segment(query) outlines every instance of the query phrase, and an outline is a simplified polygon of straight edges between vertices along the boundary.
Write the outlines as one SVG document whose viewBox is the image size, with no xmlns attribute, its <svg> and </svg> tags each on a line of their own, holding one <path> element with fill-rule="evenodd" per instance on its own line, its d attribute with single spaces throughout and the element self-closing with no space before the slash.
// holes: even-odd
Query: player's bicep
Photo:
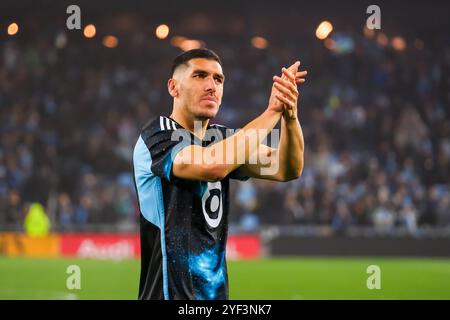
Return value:
<svg viewBox="0 0 450 320">
<path fill-rule="evenodd" d="M 189 145 L 184 148 L 175 156 L 172 169 L 173 171 L 173 175 L 178 178 L 185 179 L 194 179 L 198 173 L 198 167 L 193 165 L 194 163 L 194 155 L 200 153 L 202 147 L 194 145 Z"/>
</svg>

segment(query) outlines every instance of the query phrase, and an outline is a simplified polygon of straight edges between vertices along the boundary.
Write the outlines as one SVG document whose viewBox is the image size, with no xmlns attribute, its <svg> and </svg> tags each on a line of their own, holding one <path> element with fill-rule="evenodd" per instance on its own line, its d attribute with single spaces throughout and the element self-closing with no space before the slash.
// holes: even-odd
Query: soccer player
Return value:
<svg viewBox="0 0 450 320">
<path fill-rule="evenodd" d="M 213 51 L 206 49 L 195 49 L 183 53 L 174 59 L 167 90 L 173 98 L 173 110 L 170 116 L 161 116 L 149 122 L 143 129 L 134 148 L 133 159 L 134 177 L 140 208 L 141 266 L 139 293 L 138 299 L 228 299 L 228 282 L 225 255 L 228 221 L 229 191 L 229 178 L 246 179 L 250 177 L 280 181 L 288 181 L 299 177 L 302 173 L 304 144 L 302 132 L 297 116 L 297 84 L 305 81 L 306 71 L 298 72 L 299 61 L 287 69 L 283 68 L 281 77 L 273 76 L 274 83 L 268 105 L 263 113 L 231 136 L 227 136 L 227 127 L 208 123 L 217 113 L 221 103 L 225 78 L 220 58 Z M 281 139 L 276 149 L 263 145 L 262 141 L 281 119 Z M 271 160 L 270 164 L 258 160 L 269 156 Z M 262 171 L 271 165 L 278 170 Z M 217 156 L 225 161 L 217 161 Z M 250 161 L 252 155 L 256 161 Z"/>
</svg>

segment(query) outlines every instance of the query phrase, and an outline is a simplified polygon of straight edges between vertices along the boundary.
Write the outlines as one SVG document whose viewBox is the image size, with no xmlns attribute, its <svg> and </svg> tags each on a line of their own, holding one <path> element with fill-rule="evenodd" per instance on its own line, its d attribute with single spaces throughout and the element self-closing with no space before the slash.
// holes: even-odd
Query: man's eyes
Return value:
<svg viewBox="0 0 450 320">
<path fill-rule="evenodd" d="M 202 79 L 207 77 L 207 75 L 205 74 L 194 74 L 193 77 L 196 78 L 202 78 Z M 220 83 L 223 83 L 223 79 L 219 77 L 215 77 L 214 80 Z"/>
</svg>

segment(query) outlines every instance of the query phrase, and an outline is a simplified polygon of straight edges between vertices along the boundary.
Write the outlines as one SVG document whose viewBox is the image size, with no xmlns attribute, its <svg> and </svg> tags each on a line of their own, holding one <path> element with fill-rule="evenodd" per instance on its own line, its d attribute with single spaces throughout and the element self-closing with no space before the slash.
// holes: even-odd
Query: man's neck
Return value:
<svg viewBox="0 0 450 320">
<path fill-rule="evenodd" d="M 205 119 L 198 119 L 191 115 L 186 113 L 180 112 L 174 108 L 170 117 L 171 118 L 181 125 L 184 129 L 188 130 L 198 138 L 203 139 L 210 119 L 203 120 Z"/>
</svg>

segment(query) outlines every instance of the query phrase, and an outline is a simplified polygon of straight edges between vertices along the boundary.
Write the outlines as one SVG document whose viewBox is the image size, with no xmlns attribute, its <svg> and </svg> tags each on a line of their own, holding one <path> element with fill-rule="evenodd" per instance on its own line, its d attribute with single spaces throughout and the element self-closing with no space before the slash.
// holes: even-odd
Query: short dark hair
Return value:
<svg viewBox="0 0 450 320">
<path fill-rule="evenodd" d="M 194 49 L 184 52 L 176 57 L 173 62 L 170 73 L 170 77 L 172 77 L 176 69 L 181 65 L 185 65 L 189 60 L 197 58 L 203 58 L 217 61 L 222 67 L 222 63 L 218 55 L 213 51 L 209 49 L 205 48 L 201 48 L 199 49 Z"/>
</svg>

